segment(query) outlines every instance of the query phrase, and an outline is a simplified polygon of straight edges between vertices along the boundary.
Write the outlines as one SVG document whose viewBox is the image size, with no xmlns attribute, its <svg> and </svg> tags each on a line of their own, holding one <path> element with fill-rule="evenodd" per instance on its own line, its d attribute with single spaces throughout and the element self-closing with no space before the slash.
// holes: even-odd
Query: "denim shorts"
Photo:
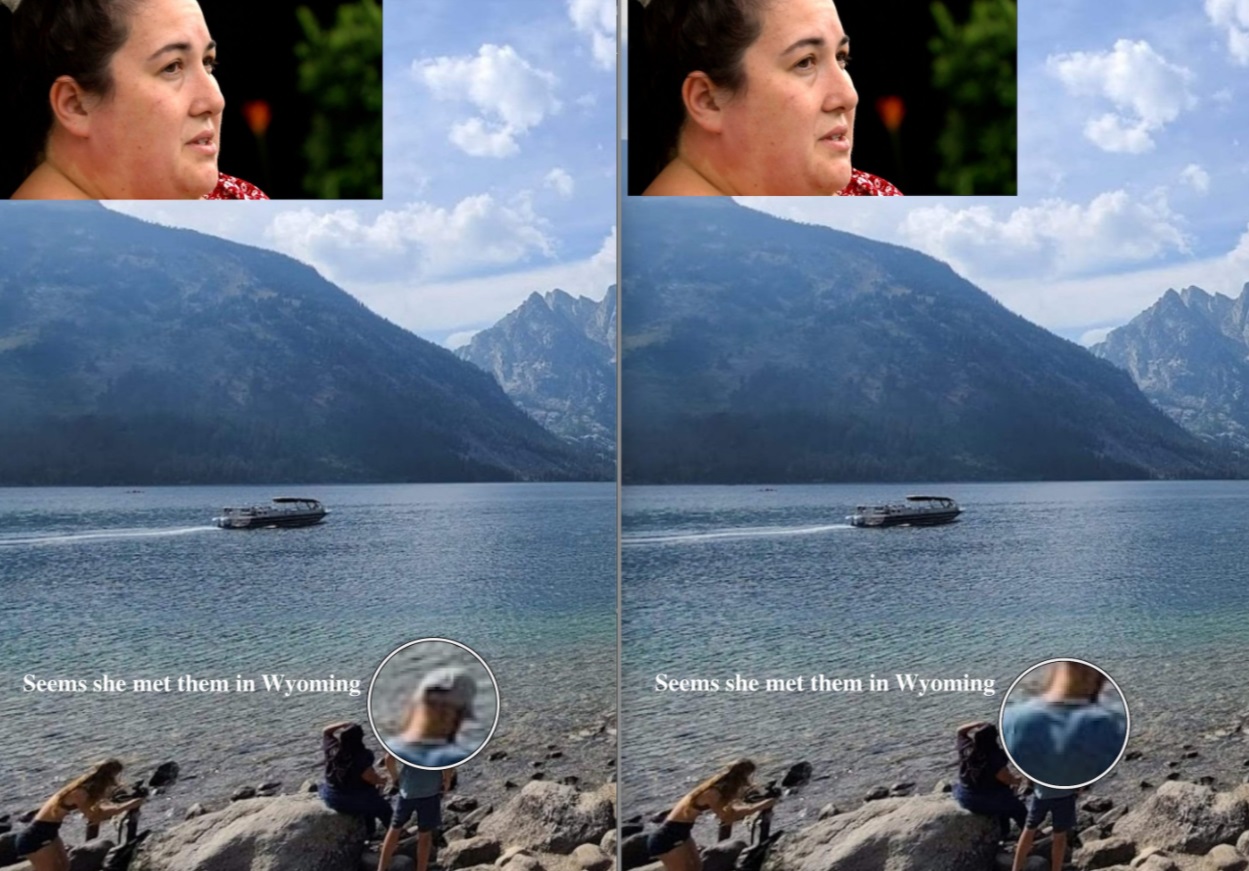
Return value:
<svg viewBox="0 0 1249 871">
<path fill-rule="evenodd" d="M 1026 819 L 1025 828 L 1038 829 L 1047 816 L 1052 814 L 1053 831 L 1057 833 L 1070 831 L 1074 827 L 1076 819 L 1076 794 L 1057 798 L 1047 799 L 1038 798 L 1034 793 L 1030 800 Z"/>
<path fill-rule="evenodd" d="M 441 814 L 442 794 L 436 794 L 431 796 L 411 798 L 398 797 L 391 823 L 391 828 L 398 829 L 403 828 L 415 813 L 419 832 L 436 831 L 441 827 Z"/>
</svg>

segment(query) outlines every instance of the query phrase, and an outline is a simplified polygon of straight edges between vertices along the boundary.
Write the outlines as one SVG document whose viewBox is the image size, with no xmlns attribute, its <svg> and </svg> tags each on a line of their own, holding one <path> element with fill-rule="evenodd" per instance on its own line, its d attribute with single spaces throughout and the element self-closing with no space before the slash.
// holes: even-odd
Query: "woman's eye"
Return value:
<svg viewBox="0 0 1249 871">
<path fill-rule="evenodd" d="M 851 58 L 849 54 L 843 54 L 838 56 L 838 62 L 839 66 L 843 69 L 847 68 L 851 61 Z"/>
<path fill-rule="evenodd" d="M 210 75 L 215 74 L 220 64 L 216 58 L 207 58 L 204 62 L 205 68 Z"/>
<path fill-rule="evenodd" d="M 808 56 L 799 61 L 795 66 L 796 69 L 801 69 L 806 70 L 814 68 L 816 64 L 816 59 L 814 55 Z"/>
<path fill-rule="evenodd" d="M 182 60 L 177 60 L 166 66 L 162 71 L 164 73 L 175 73 L 180 71 L 182 67 Z"/>
</svg>

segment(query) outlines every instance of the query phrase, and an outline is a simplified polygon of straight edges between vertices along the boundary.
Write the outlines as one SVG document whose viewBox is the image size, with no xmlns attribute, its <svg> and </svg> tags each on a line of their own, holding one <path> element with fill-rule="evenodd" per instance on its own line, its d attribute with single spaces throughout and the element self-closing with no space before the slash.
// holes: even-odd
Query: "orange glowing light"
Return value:
<svg viewBox="0 0 1249 871">
<path fill-rule="evenodd" d="M 266 100 L 253 100 L 245 103 L 242 108 L 246 121 L 253 134 L 258 138 L 264 136 L 271 122 L 271 109 Z"/>
<path fill-rule="evenodd" d="M 905 114 L 905 104 L 901 97 L 895 96 L 880 97 L 876 102 L 876 109 L 885 127 L 892 133 L 897 132 L 903 121 Z"/>
</svg>

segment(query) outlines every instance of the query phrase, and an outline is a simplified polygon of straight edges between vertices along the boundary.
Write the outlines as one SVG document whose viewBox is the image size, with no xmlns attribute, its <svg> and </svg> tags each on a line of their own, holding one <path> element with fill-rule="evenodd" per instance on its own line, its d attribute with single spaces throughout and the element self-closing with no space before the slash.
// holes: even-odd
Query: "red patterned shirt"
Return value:
<svg viewBox="0 0 1249 871">
<path fill-rule="evenodd" d="M 203 199 L 214 200 L 269 200 L 268 196 L 256 186 L 248 182 L 219 172 L 219 180 L 216 188 Z"/>
<path fill-rule="evenodd" d="M 848 185 L 840 192 L 839 196 L 902 196 L 901 191 L 888 181 L 868 173 L 857 170 L 852 170 L 852 176 Z"/>
</svg>

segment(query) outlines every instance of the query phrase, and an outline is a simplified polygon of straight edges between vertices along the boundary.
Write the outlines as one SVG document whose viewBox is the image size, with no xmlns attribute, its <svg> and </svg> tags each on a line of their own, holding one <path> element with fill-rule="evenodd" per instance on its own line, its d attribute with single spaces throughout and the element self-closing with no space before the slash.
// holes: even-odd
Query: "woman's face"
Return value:
<svg viewBox="0 0 1249 871">
<path fill-rule="evenodd" d="M 839 192 L 850 182 L 852 138 L 857 95 L 845 67 L 850 47 L 832 0 L 772 0 L 762 8 L 762 32 L 744 54 L 745 86 L 726 101 L 721 128 L 726 153 L 733 162 L 727 174 L 741 193 L 775 195 L 829 195 Z"/>
<path fill-rule="evenodd" d="M 196 0 L 144 0 L 129 22 L 129 37 L 110 62 L 114 91 L 92 107 L 90 137 L 93 162 L 109 198 L 199 198 L 211 192 L 218 182 L 217 164 L 224 100 L 213 73 L 217 50 Z"/>
</svg>

